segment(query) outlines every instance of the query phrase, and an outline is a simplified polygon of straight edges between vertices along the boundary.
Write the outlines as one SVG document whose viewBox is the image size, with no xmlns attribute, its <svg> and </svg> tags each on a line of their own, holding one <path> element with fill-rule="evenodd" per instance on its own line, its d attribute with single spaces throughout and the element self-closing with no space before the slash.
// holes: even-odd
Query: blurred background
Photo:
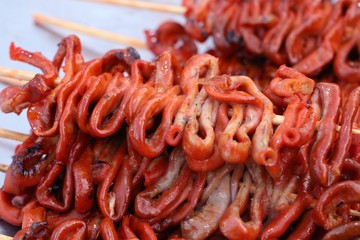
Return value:
<svg viewBox="0 0 360 240">
<path fill-rule="evenodd" d="M 44 15 L 55 17 L 123 35 L 145 41 L 144 29 L 155 30 L 159 24 L 166 20 L 171 19 L 183 23 L 185 19 L 180 15 L 173 15 L 160 12 L 154 12 L 147 10 L 143 10 L 76 0 L 48 0 L 44 1 L 38 0 L 0 0 L 0 66 L 7 67 L 34 72 L 38 72 L 39 70 L 27 64 L 13 61 L 9 58 L 9 47 L 11 42 L 20 47 L 32 52 L 39 51 L 51 60 L 57 49 L 57 45 L 63 37 L 75 33 L 57 28 L 45 28 L 35 24 L 32 17 L 34 13 L 40 13 Z M 89 60 L 100 56 L 109 50 L 116 48 L 123 48 L 128 46 L 89 37 L 81 34 L 77 34 L 81 40 L 85 59 Z M 24 133 L 29 133 L 29 126 L 26 119 L 26 111 L 19 116 L 15 114 L 4 114 L 0 111 L 0 128 L 4 128 Z M 9 165 L 16 146 L 20 142 L 9 140 L 0 139 L 0 163 Z M 154 57 L 149 51 L 138 49 L 142 59 L 150 60 Z M 11 228 L 0 221 L 0 234 L 11 234 Z M 152 2 L 180 5 L 182 0 L 157 0 Z M 0 181 L 1 187 L 4 180 L 5 173 L 0 173 Z M 0 90 L 7 86 L 0 83 Z"/>
</svg>

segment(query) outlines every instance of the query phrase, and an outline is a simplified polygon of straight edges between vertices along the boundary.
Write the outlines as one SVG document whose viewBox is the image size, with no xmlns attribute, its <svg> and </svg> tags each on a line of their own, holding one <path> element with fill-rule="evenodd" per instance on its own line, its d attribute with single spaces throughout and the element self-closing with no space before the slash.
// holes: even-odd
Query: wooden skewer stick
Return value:
<svg viewBox="0 0 360 240">
<path fill-rule="evenodd" d="M 14 238 L 4 235 L 0 234 L 0 240 L 11 240 Z"/>
<path fill-rule="evenodd" d="M 21 80 L 16 80 L 17 78 L 30 80 L 31 79 L 34 77 L 35 73 L 28 72 L 24 71 L 17 70 L 0 66 L 0 82 L 3 82 L 1 77 L 4 76 L 9 79 L 10 79 L 14 80 L 15 78 L 14 84 L 17 84 L 18 83 L 16 82 Z M 284 117 L 280 115 L 274 115 L 273 119 L 272 120 L 273 125 L 279 125 L 284 121 Z M 354 134 L 360 134 L 360 129 L 354 129 L 353 127 L 352 132 Z M 340 131 L 341 126 L 337 126 L 337 131 Z M 58 84 L 61 80 L 62 79 L 57 79 Z M 10 82 L 8 82 L 12 85 L 14 83 Z M 4 137 L 2 136 L 0 135 L 0 137 Z M 7 82 L 6 82 L 3 83 L 9 83 Z"/>
<path fill-rule="evenodd" d="M 0 163 L 0 172 L 6 172 L 8 168 L 8 165 Z"/>
<path fill-rule="evenodd" d="M 13 131 L 6 129 L 0 128 L 0 137 L 8 139 L 22 142 L 26 140 L 29 136 L 28 134 L 21 133 Z"/>
<path fill-rule="evenodd" d="M 3 138 L 14 140 L 18 141 L 23 142 L 30 136 L 26 134 L 13 131 L 1 128 L 0 129 L 0 137 Z M 6 172 L 6 171 L 8 168 L 8 166 L 0 163 L 0 172 Z M 0 240 L 1 240 L 1 234 L 0 236 Z"/>
<path fill-rule="evenodd" d="M 145 42 L 132 38 L 113 33 L 113 32 L 106 31 L 94 28 L 64 20 L 51 17 L 40 14 L 33 14 L 33 18 L 36 24 L 47 26 L 54 26 L 58 27 L 78 33 L 86 34 L 86 35 L 110 41 L 137 48 L 145 49 L 147 48 Z"/>
<path fill-rule="evenodd" d="M 0 66 L 0 82 L 5 83 L 12 86 L 22 86 L 35 77 L 35 73 L 19 70 L 6 67 Z M 61 80 L 62 79 L 58 78 L 55 81 L 56 84 L 59 84 Z"/>
<path fill-rule="evenodd" d="M 148 2 L 143 1 L 131 0 L 81 0 L 84 1 L 91 2 L 104 3 L 108 4 L 117 5 L 134 8 L 141 9 L 171 13 L 176 14 L 183 14 L 186 12 L 186 8 L 181 6 L 177 6 L 164 4 Z"/>
<path fill-rule="evenodd" d="M 351 209 L 350 210 L 349 212 L 351 216 L 360 217 L 360 211 L 355 210 Z"/>
<path fill-rule="evenodd" d="M 272 124 L 275 125 L 280 125 L 284 120 L 284 116 L 280 115 L 274 115 L 274 116 L 272 120 Z M 358 134 L 356 135 L 360 134 L 360 129 L 354 128 L 352 128 L 352 134 Z M 340 132 L 341 126 L 339 125 L 336 126 L 336 131 L 339 132 Z"/>
<path fill-rule="evenodd" d="M 16 86 L 20 87 L 27 83 L 27 81 L 25 80 L 15 79 L 17 78 L 12 78 L 8 77 L 0 76 L 0 82 L 4 83 L 11 86 Z"/>
<path fill-rule="evenodd" d="M 3 82 L 10 81 L 8 82 L 12 85 L 18 86 L 22 86 L 25 83 L 33 78 L 35 74 L 30 72 L 14 69 L 1 66 L 0 67 L 0 77 L 5 81 L 1 81 Z"/>
</svg>

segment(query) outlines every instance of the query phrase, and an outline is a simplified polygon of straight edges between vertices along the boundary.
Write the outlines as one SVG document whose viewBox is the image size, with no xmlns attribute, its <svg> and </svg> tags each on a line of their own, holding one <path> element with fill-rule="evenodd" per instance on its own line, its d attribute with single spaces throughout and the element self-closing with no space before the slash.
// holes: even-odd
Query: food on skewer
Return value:
<svg viewBox="0 0 360 240">
<path fill-rule="evenodd" d="M 208 54 L 194 55 L 182 67 L 170 52 L 165 52 L 152 62 L 141 60 L 134 48 L 110 50 L 101 58 L 86 61 L 82 58 L 80 41 L 75 35 L 63 39 L 52 61 L 37 53 L 32 53 L 11 45 L 11 58 L 35 65 L 43 71 L 23 87 L 8 87 L 1 92 L 2 111 L 19 113 L 27 109 L 32 135 L 16 148 L 12 163 L 9 167 L 4 185 L 0 192 L 0 217 L 10 223 L 22 227 L 14 239 L 32 238 L 59 239 L 70 235 L 80 239 L 112 239 L 137 237 L 143 239 L 164 239 L 174 237 L 190 239 L 224 238 L 237 239 L 242 236 L 252 239 L 268 239 L 286 237 L 297 239 L 304 234 L 316 237 L 346 236 L 350 234 L 360 234 L 356 225 L 359 220 L 355 213 L 359 210 L 359 137 L 350 131 L 358 122 L 359 88 L 355 88 L 347 99 L 343 99 L 338 85 L 330 83 L 318 83 L 293 69 L 282 65 L 265 91 L 261 92 L 250 78 L 243 76 L 219 75 L 218 59 Z M 271 125 L 274 112 L 284 115 L 284 122 L 277 127 Z M 65 72 L 60 84 L 56 84 L 60 69 Z M 335 131 L 337 123 L 342 126 L 339 132 Z"/>
<path fill-rule="evenodd" d="M 234 0 L 214 1 L 204 0 L 200 1 L 186 0 L 182 4 L 187 10 L 185 14 L 186 22 L 184 26 L 186 34 L 178 42 L 190 37 L 199 42 L 203 42 L 211 37 L 214 47 L 212 52 L 224 62 L 221 66 L 223 73 L 234 74 L 243 74 L 252 76 L 251 66 L 267 65 L 271 63 L 276 68 L 282 64 L 286 64 L 303 73 L 318 78 L 331 69 L 339 80 L 360 83 L 359 55 L 360 19 L 360 8 L 357 0 L 321 1 L 299 1 L 295 0 L 275 1 L 260 0 L 240 1 Z M 159 36 L 163 36 L 161 26 L 157 31 Z M 158 44 L 169 42 L 162 38 Z M 148 45 L 154 45 L 154 37 Z M 185 55 L 179 55 L 182 59 Z"/>
<path fill-rule="evenodd" d="M 147 30 L 145 32 L 147 47 L 157 56 L 161 54 L 166 51 L 172 50 L 174 54 L 182 65 L 185 65 L 186 60 L 197 53 L 197 47 L 194 40 L 186 32 L 184 27 L 178 23 L 171 21 L 166 21 L 160 25 L 158 29 L 154 32 Z"/>
</svg>

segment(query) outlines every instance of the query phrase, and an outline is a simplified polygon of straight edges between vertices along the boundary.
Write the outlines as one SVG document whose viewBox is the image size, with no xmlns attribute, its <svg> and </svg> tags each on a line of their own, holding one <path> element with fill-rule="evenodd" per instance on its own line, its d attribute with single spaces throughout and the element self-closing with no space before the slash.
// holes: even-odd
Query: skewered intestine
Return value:
<svg viewBox="0 0 360 240">
<path fill-rule="evenodd" d="M 41 57 L 43 74 L 39 74 L 24 87 L 15 89 L 10 87 L 1 91 L 2 110 L 19 113 L 27 108 L 32 133 L 28 139 L 17 147 L 0 194 L 0 217 L 10 223 L 22 227 L 14 239 L 30 238 L 61 239 L 65 236 L 87 239 L 115 239 L 120 238 L 163 239 L 171 236 L 188 239 L 227 238 L 267 239 L 284 237 L 309 239 L 313 237 L 353 236 L 351 231 L 358 231 L 358 218 L 350 213 L 359 210 L 359 139 L 350 132 L 356 123 L 359 103 L 359 88 L 355 88 L 347 99 L 342 99 L 338 85 L 331 83 L 317 83 L 294 69 L 282 65 L 276 72 L 268 87 L 262 93 L 248 76 L 219 75 L 218 59 L 208 54 L 195 55 L 182 67 L 170 52 L 165 52 L 152 62 L 141 60 L 133 48 L 112 50 L 100 58 L 86 61 L 81 57 L 80 40 L 75 36 L 69 36 L 60 43 L 54 62 Z M 285 120 L 277 127 L 271 123 L 275 113 L 283 114 Z M 31 63 L 29 52 L 17 50 L 18 59 Z M 57 85 L 53 82 L 62 66 L 65 72 L 63 81 Z M 36 96 L 31 95 L 38 82 L 47 90 Z M 337 124 L 342 125 L 338 133 Z M 337 194 L 339 189 L 345 194 Z"/>
<path fill-rule="evenodd" d="M 331 69 L 340 81 L 353 82 L 359 83 L 360 79 L 359 58 L 360 52 L 359 48 L 360 8 L 357 0 L 345 0 L 333 1 L 327 0 L 315 1 L 307 0 L 303 1 L 291 0 L 251 0 L 247 1 L 227 0 L 220 1 L 198 0 L 184 0 L 182 5 L 186 8 L 184 30 L 176 23 L 163 23 L 167 26 L 172 25 L 177 25 L 177 35 L 178 41 L 174 40 L 174 35 L 166 35 L 166 29 L 161 25 L 156 32 L 155 38 L 148 40 L 148 47 L 156 53 L 151 46 L 157 46 L 162 45 L 168 49 L 172 48 L 177 53 L 177 57 L 184 63 L 187 52 L 191 51 L 194 44 L 187 44 L 187 48 L 179 49 L 175 43 L 180 42 L 190 42 L 191 37 L 196 42 L 203 42 L 209 38 L 212 38 L 213 46 L 212 52 L 221 59 L 221 67 L 222 73 L 232 74 L 245 71 L 247 75 L 253 78 L 251 69 L 257 69 L 257 76 L 265 70 L 258 65 L 272 65 L 279 66 L 285 63 L 298 71 L 307 75 L 321 78 L 321 74 Z M 174 45 L 169 46 L 170 38 Z"/>
</svg>

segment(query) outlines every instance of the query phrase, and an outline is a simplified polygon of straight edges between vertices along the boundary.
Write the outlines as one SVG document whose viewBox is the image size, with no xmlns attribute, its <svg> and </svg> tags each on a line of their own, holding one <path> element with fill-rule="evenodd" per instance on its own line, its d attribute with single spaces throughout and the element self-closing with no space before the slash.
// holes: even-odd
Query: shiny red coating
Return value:
<svg viewBox="0 0 360 240">
<path fill-rule="evenodd" d="M 295 69 L 283 65 L 275 72 L 275 66 L 263 59 L 257 67 L 250 66 L 259 59 L 239 63 L 259 80 L 244 76 L 219 75 L 219 59 L 209 54 L 196 55 L 182 66 L 169 51 L 150 62 L 141 60 L 134 49 L 116 49 L 86 63 L 82 58 L 79 41 L 73 36 L 62 41 L 53 62 L 45 62 L 57 71 L 64 68 L 65 74 L 58 85 L 48 85 L 49 93 L 35 96 L 29 106 L 28 115 L 32 132 L 28 139 L 17 147 L 0 196 L 0 218 L 24 228 L 18 232 L 17 237 L 96 239 L 138 238 L 143 239 L 226 239 L 269 239 L 273 238 L 308 239 L 324 236 L 352 236 L 351 231 L 356 232 L 357 213 L 359 209 L 358 184 L 360 174 L 358 158 L 358 138 L 351 130 L 358 127 L 359 89 L 354 85 L 328 83 L 337 80 L 335 76 L 325 74 L 318 83 Z M 285 35 L 292 29 L 282 29 L 278 20 L 288 18 L 295 23 L 311 12 L 317 19 L 308 19 L 327 31 L 326 38 L 314 41 L 311 35 L 307 49 L 310 55 L 318 41 L 337 46 L 337 27 L 344 26 L 335 19 L 324 23 L 317 9 L 321 6 L 328 10 L 327 3 L 314 2 L 305 9 L 300 3 L 297 10 L 286 1 L 258 2 L 236 2 L 244 8 L 242 12 L 225 4 L 226 12 L 239 14 L 242 26 L 241 33 L 248 45 L 253 38 L 259 43 L 267 31 L 277 26 L 280 36 L 269 37 L 269 41 L 278 42 L 279 49 L 266 52 L 275 61 L 286 62 Z M 346 24 L 353 26 L 357 12 L 351 0 L 331 6 L 329 15 L 341 18 L 346 13 L 348 17 Z M 215 43 L 225 49 L 236 42 L 228 45 L 220 36 Z M 30 95 L 30 89 L 25 87 L 17 90 Z M 203 2 L 203 9 L 209 8 L 208 2 Z M 234 28 L 236 24 L 233 20 L 228 28 Z M 267 84 L 258 84 L 261 77 Z M 253 25 L 258 27 L 259 31 L 253 31 Z M 266 19 L 257 18 L 265 13 Z M 304 30 L 301 37 L 308 38 Z M 251 54 L 259 50 L 256 46 Z M 260 49 L 259 56 L 266 51 Z"/>
</svg>

